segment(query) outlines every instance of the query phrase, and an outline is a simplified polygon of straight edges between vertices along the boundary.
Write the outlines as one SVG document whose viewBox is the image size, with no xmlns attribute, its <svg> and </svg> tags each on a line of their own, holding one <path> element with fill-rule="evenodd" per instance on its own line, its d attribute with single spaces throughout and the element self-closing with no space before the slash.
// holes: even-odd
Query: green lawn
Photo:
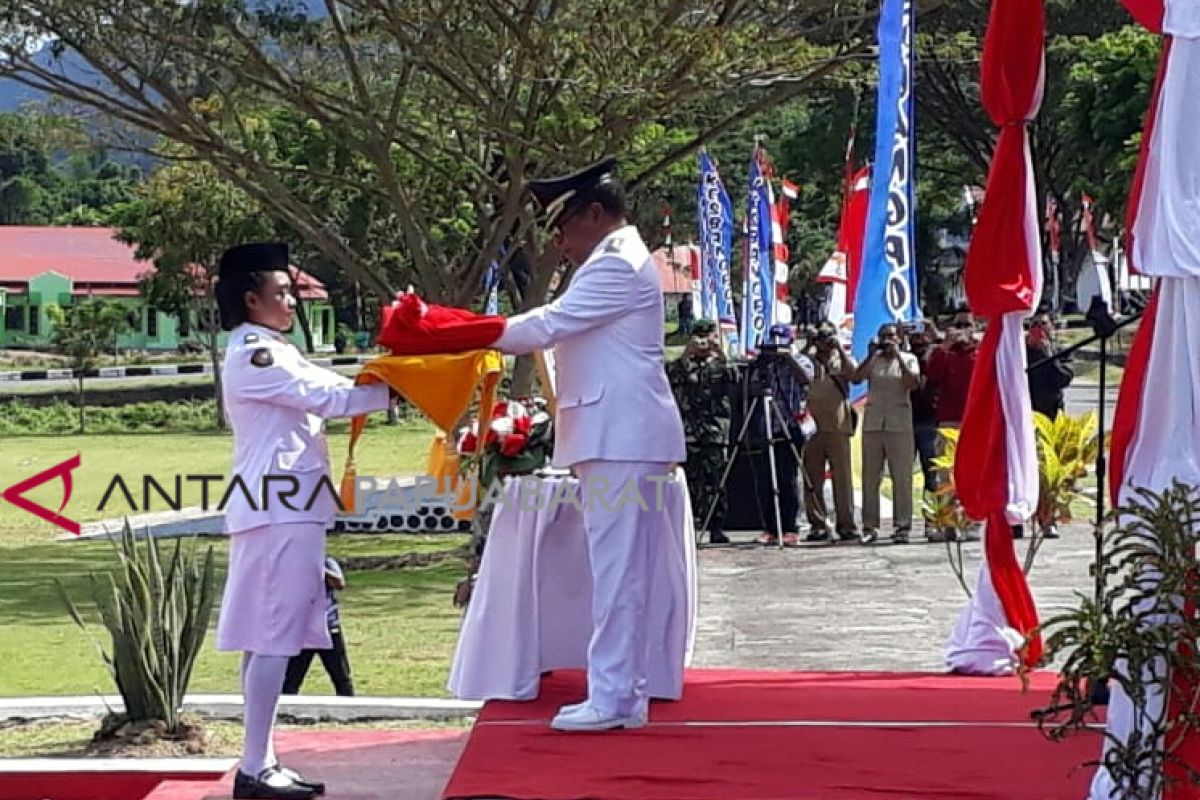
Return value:
<svg viewBox="0 0 1200 800">
<path fill-rule="evenodd" d="M 0 696 L 112 693 L 114 689 L 92 641 L 68 619 L 52 580 L 59 577 L 78 601 L 86 598 L 88 572 L 106 568 L 112 550 L 109 542 L 59 541 L 57 529 L 4 502 L 0 506 Z M 356 682 L 360 694 L 442 696 L 461 613 L 451 603 L 452 588 L 465 572 L 456 559 L 426 568 L 394 571 L 351 572 L 342 598 L 344 623 Z M 0 485 L 7 486 L 78 452 L 82 459 L 66 514 L 82 521 L 110 516 L 96 511 L 101 494 L 115 472 L 140 475 L 226 473 L 231 445 L 228 435 L 155 435 L 135 436 L 15 437 L 0 440 Z M 415 474 L 423 471 L 433 432 L 425 423 L 369 428 L 360 443 L 359 474 Z M 463 536 L 343 536 L 330 537 L 329 552 L 337 558 L 457 549 L 467 541 Z M 197 692 L 236 692 L 238 679 L 238 654 L 216 653 L 213 637 L 200 657 L 191 689 Z M 344 431 L 329 434 L 334 474 L 339 476 L 348 441 Z M 319 664 L 313 664 L 305 693 L 333 693 Z M 215 546 L 223 580 L 228 545 L 220 538 L 187 541 L 187 546 Z M 46 505 L 58 507 L 61 486 L 42 486 L 30 496 Z"/>
</svg>

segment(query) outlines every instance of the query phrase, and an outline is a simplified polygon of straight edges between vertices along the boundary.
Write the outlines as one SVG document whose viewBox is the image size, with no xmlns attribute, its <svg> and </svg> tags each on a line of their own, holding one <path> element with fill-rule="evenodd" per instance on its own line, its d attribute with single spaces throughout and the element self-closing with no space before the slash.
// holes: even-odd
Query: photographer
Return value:
<svg viewBox="0 0 1200 800">
<path fill-rule="evenodd" d="M 792 448 L 801 449 L 806 437 L 807 395 L 814 373 L 812 362 L 804 355 L 794 356 L 791 349 L 793 340 L 791 329 L 785 325 L 774 325 L 756 358 L 749 366 L 745 383 L 742 409 L 748 409 L 755 398 L 770 393 L 779 413 L 772 414 L 770 421 L 771 438 L 767 439 L 766 402 L 758 402 L 747 433 L 747 442 L 753 459 L 756 493 L 765 531 L 756 541 L 763 544 L 778 544 L 780 535 L 785 546 L 799 545 L 798 518 L 800 503 L 798 484 L 799 463 Z M 774 481 L 778 486 L 782 531 L 777 530 L 774 512 L 773 482 L 768 448 L 774 451 L 775 466 Z"/>
<path fill-rule="evenodd" d="M 936 395 L 935 420 L 939 432 L 937 439 L 939 456 L 946 451 L 948 443 L 941 431 L 947 429 L 958 430 L 961 426 L 974 367 L 977 358 L 978 344 L 973 317 L 969 311 L 958 311 L 947 329 L 943 343 L 931 351 L 926 363 L 925 379 Z M 925 534 L 930 541 L 943 541 L 956 538 L 957 532 L 951 529 L 938 531 L 930 529 Z M 977 538 L 977 532 L 973 527 L 967 534 L 968 539 Z M 938 477 L 938 483 L 951 479 L 947 473 Z"/>
<path fill-rule="evenodd" d="M 855 431 L 854 413 L 849 402 L 849 383 L 857 364 L 838 339 L 833 324 L 823 323 L 812 338 L 811 356 L 815 366 L 815 374 L 808 397 L 808 409 L 816 428 L 813 438 L 807 442 L 803 453 L 804 467 L 807 478 L 805 490 L 805 511 L 811 530 L 807 541 L 829 541 L 831 534 L 824 494 L 826 467 L 832 474 L 837 536 L 843 540 L 858 540 L 854 518 L 853 489 L 850 440 Z"/>
<path fill-rule="evenodd" d="M 885 460 L 893 483 L 893 542 L 906 544 L 911 530 L 913 510 L 912 484 L 914 445 L 911 394 L 921 386 L 922 381 L 919 362 L 915 356 L 902 350 L 899 328 L 892 323 L 881 325 L 875 339 L 871 342 L 867 359 L 856 369 L 851 379 L 853 383 L 868 382 L 868 399 L 864 415 L 862 444 L 863 484 L 863 531 L 861 539 L 864 544 L 877 541 L 880 524 L 880 491 Z"/>
<path fill-rule="evenodd" d="M 667 365 L 667 376 L 683 420 L 687 453 L 684 468 L 696 525 L 702 525 L 710 509 L 714 509 L 708 528 L 711 544 L 728 544 L 729 540 L 722 530 L 728 504 L 727 497 L 720 484 L 727 458 L 733 395 L 736 390 L 737 372 L 727 361 L 720 347 L 718 326 L 712 320 L 700 319 L 693 324 L 691 337 L 683 355 Z"/>
</svg>

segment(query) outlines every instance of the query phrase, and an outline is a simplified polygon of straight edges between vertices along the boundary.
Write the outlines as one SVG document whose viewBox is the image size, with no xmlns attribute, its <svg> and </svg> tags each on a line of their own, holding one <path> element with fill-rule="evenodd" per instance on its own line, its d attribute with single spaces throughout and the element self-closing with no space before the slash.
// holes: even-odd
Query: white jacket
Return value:
<svg viewBox="0 0 1200 800">
<path fill-rule="evenodd" d="M 554 465 L 563 469 L 588 460 L 681 463 L 686 455 L 682 421 L 665 373 L 663 295 L 655 263 L 635 226 L 625 226 L 602 240 L 578 269 L 565 293 L 554 302 L 509 319 L 505 333 L 493 346 L 507 353 L 521 355 L 553 347 L 556 367 L 557 408 Z"/>
<path fill-rule="evenodd" d="M 273 330 L 247 322 L 231 331 L 223 365 L 222 390 L 226 417 L 233 429 L 234 447 L 232 473 L 224 488 L 226 533 L 234 533 L 264 525 L 291 522 L 320 522 L 328 525 L 336 513 L 339 481 L 330 475 L 329 455 L 324 433 L 324 419 L 355 416 L 388 408 L 390 393 L 386 384 L 378 383 L 355 387 L 350 379 L 309 362 L 296 347 Z M 282 496 L 293 488 L 299 488 L 291 497 Z"/>
</svg>

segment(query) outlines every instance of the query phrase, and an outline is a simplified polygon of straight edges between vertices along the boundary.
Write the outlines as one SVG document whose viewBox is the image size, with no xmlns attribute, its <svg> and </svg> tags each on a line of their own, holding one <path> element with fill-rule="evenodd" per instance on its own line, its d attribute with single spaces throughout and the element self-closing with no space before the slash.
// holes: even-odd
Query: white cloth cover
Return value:
<svg viewBox="0 0 1200 800">
<path fill-rule="evenodd" d="M 1162 85 L 1134 230 L 1134 264 L 1143 274 L 1159 278 L 1157 315 L 1142 394 L 1139 424 L 1129 450 L 1119 502 L 1125 502 L 1133 486 L 1160 492 L 1175 480 L 1200 485 L 1200 342 L 1195 334 L 1200 330 L 1200 137 L 1194 136 L 1195 100 L 1200 94 L 1200 4 L 1193 0 L 1167 0 L 1165 30 L 1174 37 Z M 1133 733 L 1135 710 L 1128 696 L 1114 682 L 1108 710 L 1107 735 L 1127 742 Z M 1090 800 L 1109 800 L 1122 795 L 1103 766 L 1094 775 Z M 1154 719 L 1163 713 L 1163 698 L 1151 696 L 1143 713 Z M 1105 755 L 1112 745 L 1106 740 Z"/>
<path fill-rule="evenodd" d="M 998 382 L 1005 422 L 1005 438 L 1008 474 L 1008 503 L 1005 510 L 1009 525 L 1023 524 L 1030 518 L 1037 506 L 1040 488 L 1036 441 L 1027 379 L 1023 321 L 1029 312 L 1016 310 L 1003 316 L 1001 339 L 996 353 Z M 1018 663 L 1016 651 L 1025 638 L 1009 624 L 992 584 L 985 546 L 973 595 L 960 613 L 951 631 L 945 651 L 945 662 L 951 671 L 964 674 L 1001 675 L 1013 673 Z M 1029 264 L 1040 265 L 1041 255 L 1034 178 L 1027 134 L 1025 144 L 1026 183 L 1024 221 Z M 1034 293 L 1031 309 L 1039 305 L 1043 284 L 1041 269 L 1034 269 L 1031 274 Z M 985 542 L 989 536 L 1011 537 L 1010 529 L 994 531 L 989 521 L 984 527 Z"/>
<path fill-rule="evenodd" d="M 464 617 L 449 676 L 448 689 L 456 698 L 474 700 L 529 700 L 537 698 L 541 673 L 558 669 L 585 669 L 592 628 L 591 606 L 592 578 L 582 512 L 569 502 L 520 505 L 521 481 L 506 478 L 503 501 L 497 505 L 473 595 Z M 684 667 L 690 664 L 695 632 L 696 595 L 695 535 L 688 489 L 680 469 L 662 489 L 671 529 L 657 539 L 659 549 L 654 560 L 648 616 L 648 697 L 675 701 L 682 697 Z M 579 498 L 578 483 L 574 478 L 553 476 L 537 479 L 542 498 L 556 497 L 564 490 Z"/>
</svg>

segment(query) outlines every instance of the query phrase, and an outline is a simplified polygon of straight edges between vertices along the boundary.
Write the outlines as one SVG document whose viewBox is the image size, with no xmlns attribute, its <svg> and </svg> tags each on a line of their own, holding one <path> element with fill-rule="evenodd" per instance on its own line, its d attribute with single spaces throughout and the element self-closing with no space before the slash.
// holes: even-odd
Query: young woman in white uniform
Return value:
<svg viewBox="0 0 1200 800">
<path fill-rule="evenodd" d="M 287 248 L 283 244 L 261 243 L 233 247 L 223 255 L 216 293 L 223 329 L 230 332 L 223 367 L 223 398 L 234 441 L 233 466 L 225 509 L 225 530 L 231 537 L 228 573 L 218 623 L 218 650 L 242 652 L 245 736 L 243 753 L 232 797 L 303 799 L 325 792 L 323 784 L 307 780 L 278 763 L 273 746 L 272 728 L 289 658 L 306 649 L 331 647 L 325 616 L 324 570 L 326 530 L 338 508 L 324 434 L 324 420 L 386 410 L 392 393 L 384 383 L 355 387 L 350 379 L 311 363 L 282 334 L 292 326 L 295 305 Z"/>
</svg>

